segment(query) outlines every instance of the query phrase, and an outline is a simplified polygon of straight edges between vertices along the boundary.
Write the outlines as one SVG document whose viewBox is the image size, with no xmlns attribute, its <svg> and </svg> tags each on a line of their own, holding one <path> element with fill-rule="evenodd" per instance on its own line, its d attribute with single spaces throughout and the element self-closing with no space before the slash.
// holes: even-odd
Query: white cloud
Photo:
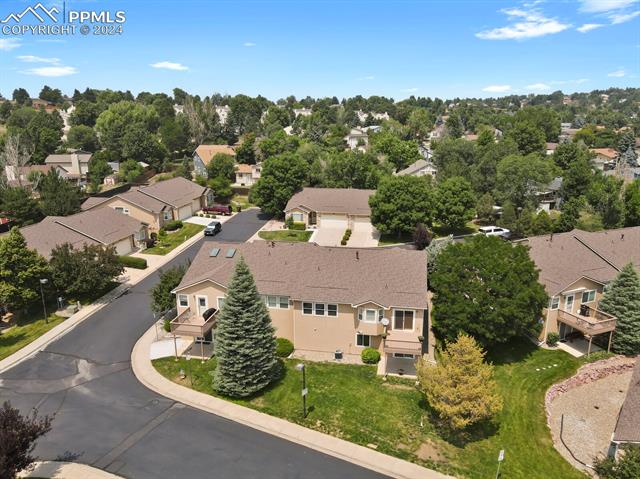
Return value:
<svg viewBox="0 0 640 479">
<path fill-rule="evenodd" d="M 0 51 L 10 51 L 21 46 L 20 40 L 16 38 L 0 38 Z"/>
<path fill-rule="evenodd" d="M 151 64 L 150 65 L 151 67 L 159 69 L 165 69 L 177 71 L 184 71 L 189 70 L 189 68 L 179 63 L 172 62 L 166 61 L 163 61 Z"/>
<path fill-rule="evenodd" d="M 584 33 L 600 28 L 604 26 L 603 24 L 590 23 L 587 23 L 577 28 L 578 33 L 579 32 Z"/>
<path fill-rule="evenodd" d="M 357 79 L 359 81 L 370 81 L 375 79 L 375 76 L 371 75 L 367 75 L 369 76 L 364 76 Z"/>
<path fill-rule="evenodd" d="M 546 91 L 551 89 L 552 88 L 548 85 L 544 83 L 533 83 L 535 84 L 528 85 L 525 87 L 527 90 L 534 91 Z"/>
<path fill-rule="evenodd" d="M 509 85 L 490 85 L 483 88 L 482 91 L 493 93 L 502 93 L 511 90 L 511 86 Z"/>
<path fill-rule="evenodd" d="M 613 13 L 609 15 L 609 19 L 611 20 L 611 24 L 619 24 L 627 22 L 639 16 L 640 15 L 640 11 L 636 11 L 629 13 L 621 13 L 619 14 Z"/>
<path fill-rule="evenodd" d="M 402 90 L 404 92 L 413 93 L 418 91 L 419 89 L 416 87 L 412 87 L 410 88 L 406 88 Z"/>
<path fill-rule="evenodd" d="M 580 10 L 584 12 L 592 13 L 596 13 L 609 12 L 615 10 L 623 9 L 632 5 L 639 0 L 581 0 L 581 5 Z"/>
<path fill-rule="evenodd" d="M 246 42 L 242 45 L 245 47 L 252 47 L 256 46 L 256 43 L 250 42 Z"/>
<path fill-rule="evenodd" d="M 608 73 L 607 77 L 615 77 L 617 78 L 624 77 L 626 73 L 624 69 L 619 69 L 621 70 L 618 70 Z"/>
<path fill-rule="evenodd" d="M 548 84 L 551 85 L 558 85 L 577 84 L 581 84 L 585 83 L 589 81 L 589 79 L 585 78 L 579 78 L 581 79 L 571 80 L 560 80 L 562 81 L 557 80 L 549 81 Z"/>
<path fill-rule="evenodd" d="M 67 66 L 50 66 L 46 67 L 39 67 L 20 72 L 24 74 L 45 77 L 59 77 L 71 75 L 78 73 L 78 71 L 75 67 Z"/>
<path fill-rule="evenodd" d="M 59 64 L 60 60 L 57 58 L 48 58 L 31 55 L 22 55 L 17 57 L 19 61 L 30 63 L 42 63 Z"/>
<path fill-rule="evenodd" d="M 483 31 L 476 33 L 476 37 L 486 40 L 520 40 L 558 33 L 567 29 L 572 25 L 563 23 L 554 18 L 546 17 L 542 12 L 533 9 L 525 10 L 518 8 L 502 9 L 501 12 L 507 15 L 512 24 L 506 26 Z"/>
</svg>

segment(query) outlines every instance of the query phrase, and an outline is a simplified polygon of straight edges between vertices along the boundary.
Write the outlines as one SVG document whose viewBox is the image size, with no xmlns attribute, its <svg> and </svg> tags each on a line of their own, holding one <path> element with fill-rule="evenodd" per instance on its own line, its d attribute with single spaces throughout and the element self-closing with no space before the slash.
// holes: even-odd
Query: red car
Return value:
<svg viewBox="0 0 640 479">
<path fill-rule="evenodd" d="M 202 208 L 203 213 L 212 213 L 226 215 L 231 215 L 232 213 L 232 207 L 229 205 L 213 205 L 206 207 Z"/>
</svg>

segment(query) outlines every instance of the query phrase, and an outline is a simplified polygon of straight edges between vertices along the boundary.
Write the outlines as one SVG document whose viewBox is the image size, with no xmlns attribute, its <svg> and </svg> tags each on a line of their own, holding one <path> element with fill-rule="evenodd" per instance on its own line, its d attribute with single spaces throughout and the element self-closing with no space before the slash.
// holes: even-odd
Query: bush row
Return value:
<svg viewBox="0 0 640 479">
<path fill-rule="evenodd" d="M 179 220 L 173 220 L 164 224 L 164 230 L 169 231 L 174 231 L 179 229 L 183 227 L 183 222 Z"/>
<path fill-rule="evenodd" d="M 351 229 L 346 229 L 341 241 L 341 245 L 345 246 L 347 243 L 352 233 Z"/>
<path fill-rule="evenodd" d="M 120 264 L 124 265 L 122 266 L 138 269 L 147 269 L 147 263 L 146 259 L 137 257 L 127 256 L 119 256 L 118 259 Z"/>
</svg>

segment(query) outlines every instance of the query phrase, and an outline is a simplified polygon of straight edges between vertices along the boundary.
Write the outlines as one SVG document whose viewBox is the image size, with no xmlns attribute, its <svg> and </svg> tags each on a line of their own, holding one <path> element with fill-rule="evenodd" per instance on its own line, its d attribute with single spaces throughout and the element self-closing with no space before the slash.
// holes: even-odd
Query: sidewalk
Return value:
<svg viewBox="0 0 640 479">
<path fill-rule="evenodd" d="M 63 479 L 119 479 L 120 477 L 93 467 L 78 463 L 50 461 L 35 462 L 35 466 L 30 472 L 22 472 L 17 475 L 21 478 L 40 478 Z"/>
<path fill-rule="evenodd" d="M 38 338 L 15 353 L 0 361 L 0 373 L 14 366 L 45 348 L 49 344 L 70 331 L 88 317 L 119 297 L 127 290 L 155 272 L 202 238 L 202 234 L 197 234 L 165 255 L 143 255 L 139 253 L 134 254 L 148 259 L 148 267 L 143 270 L 127 268 L 119 279 L 123 283 L 91 304 L 83 307 L 76 313 Z"/>
<path fill-rule="evenodd" d="M 454 479 L 451 477 L 397 458 L 392 457 L 362 446 L 327 435 L 281 419 L 178 385 L 165 378 L 155 370 L 150 360 L 150 349 L 156 335 L 153 326 L 138 341 L 133 349 L 131 363 L 135 375 L 142 384 L 159 394 L 179 402 L 245 425 L 332 456 L 398 479 Z"/>
</svg>

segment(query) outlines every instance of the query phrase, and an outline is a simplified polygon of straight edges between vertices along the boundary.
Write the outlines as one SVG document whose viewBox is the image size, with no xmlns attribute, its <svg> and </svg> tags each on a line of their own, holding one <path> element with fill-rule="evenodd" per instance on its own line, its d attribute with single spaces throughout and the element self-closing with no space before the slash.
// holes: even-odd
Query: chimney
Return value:
<svg viewBox="0 0 640 479">
<path fill-rule="evenodd" d="M 356 251 L 356 260 L 359 260 L 359 251 Z"/>
</svg>

